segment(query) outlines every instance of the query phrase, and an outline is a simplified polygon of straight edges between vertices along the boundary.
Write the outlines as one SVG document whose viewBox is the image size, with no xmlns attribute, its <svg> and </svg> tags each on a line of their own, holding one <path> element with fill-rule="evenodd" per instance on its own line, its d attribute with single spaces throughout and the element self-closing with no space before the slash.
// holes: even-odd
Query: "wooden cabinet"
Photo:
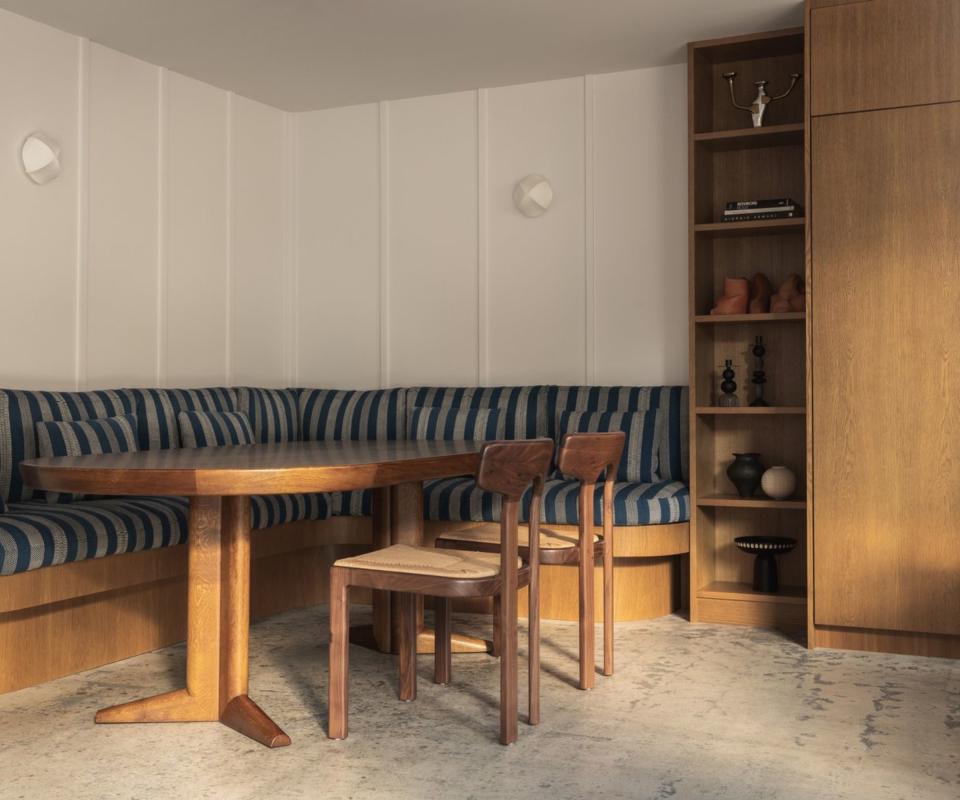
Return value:
<svg viewBox="0 0 960 800">
<path fill-rule="evenodd" d="M 813 56 L 810 67 L 811 112 L 814 116 L 877 109 L 946 102 L 960 100 L 960 2 L 956 0 L 863 0 L 838 4 L 812 0 L 809 18 L 809 31 Z"/>
<path fill-rule="evenodd" d="M 820 118 L 812 120 L 812 386 L 813 398 L 815 623 L 820 625 L 960 635 L 960 214 L 960 102 L 917 109 L 905 108 Z"/>
</svg>

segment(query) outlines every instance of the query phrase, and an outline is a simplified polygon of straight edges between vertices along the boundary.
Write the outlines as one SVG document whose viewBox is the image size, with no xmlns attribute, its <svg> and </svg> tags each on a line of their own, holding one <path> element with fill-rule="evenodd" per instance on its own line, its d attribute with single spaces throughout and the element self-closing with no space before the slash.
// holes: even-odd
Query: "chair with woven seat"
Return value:
<svg viewBox="0 0 960 800">
<path fill-rule="evenodd" d="M 434 680 L 441 685 L 451 682 L 451 599 L 458 597 L 497 597 L 502 635 L 500 721 L 500 742 L 508 745 L 517 739 L 518 682 L 517 589 L 529 585 L 529 723 L 539 723 L 539 635 L 538 550 L 534 545 L 527 559 L 521 559 L 518 544 L 519 505 L 523 494 L 533 484 L 532 507 L 539 513 L 544 481 L 553 451 L 553 442 L 547 439 L 490 442 L 482 448 L 476 481 L 479 486 L 502 497 L 500 533 L 503 546 L 497 554 L 396 544 L 364 555 L 337 560 L 330 571 L 330 660 L 328 737 L 346 739 L 348 728 L 349 587 L 354 586 L 400 593 L 399 698 L 411 702 L 416 696 L 417 595 L 433 596 L 436 621 Z"/>
<path fill-rule="evenodd" d="M 603 565 L 603 609 L 604 643 L 603 675 L 613 675 L 613 488 L 626 437 L 622 431 L 607 433 L 568 433 L 563 438 L 558 453 L 557 464 L 560 472 L 580 481 L 578 504 L 578 536 L 539 527 L 539 503 L 536 509 L 531 505 L 528 529 L 520 531 L 519 540 L 519 555 L 528 561 L 536 557 L 533 551 L 538 550 L 540 565 L 579 565 L 579 688 L 590 689 L 595 686 L 594 645 L 594 565 L 599 557 Z M 499 531 L 483 526 L 439 534 L 435 543 L 437 548 L 455 551 L 472 550 L 489 554 L 500 553 L 502 539 Z M 602 510 L 603 537 L 594 534 L 594 502 L 597 480 L 602 472 L 604 480 Z M 500 654 L 502 631 L 499 622 L 503 612 L 498 607 L 498 598 L 494 598 L 494 654 Z M 581 558 L 583 552 L 591 552 L 593 557 Z"/>
</svg>

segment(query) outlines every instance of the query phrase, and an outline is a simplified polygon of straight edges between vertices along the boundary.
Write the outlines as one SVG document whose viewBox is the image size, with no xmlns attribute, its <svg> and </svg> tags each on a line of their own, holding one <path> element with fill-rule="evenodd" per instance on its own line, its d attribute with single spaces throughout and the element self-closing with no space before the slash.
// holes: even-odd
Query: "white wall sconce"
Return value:
<svg viewBox="0 0 960 800">
<path fill-rule="evenodd" d="M 60 156 L 60 146 L 51 138 L 42 133 L 36 132 L 27 137 L 23 143 L 21 150 L 21 160 L 25 175 L 37 184 L 44 184 L 56 178 L 61 173 Z"/>
<path fill-rule="evenodd" d="M 548 210 L 554 200 L 554 192 L 548 180 L 539 174 L 531 174 L 519 181 L 514 189 L 513 196 L 514 202 L 518 210 L 526 216 L 531 218 L 538 217 Z"/>
</svg>

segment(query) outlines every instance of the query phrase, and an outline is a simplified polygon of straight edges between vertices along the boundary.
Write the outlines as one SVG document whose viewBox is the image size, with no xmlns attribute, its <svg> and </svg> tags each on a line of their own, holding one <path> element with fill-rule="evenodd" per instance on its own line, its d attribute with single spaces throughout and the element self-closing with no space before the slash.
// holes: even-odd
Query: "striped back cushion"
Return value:
<svg viewBox="0 0 960 800">
<path fill-rule="evenodd" d="M 299 398 L 299 410 L 301 438 L 306 441 L 373 440 L 397 440 L 405 437 L 406 408 L 404 389 L 356 390 L 302 389 Z"/>
<path fill-rule="evenodd" d="M 167 449 L 178 448 L 180 444 L 178 425 L 178 414 L 182 411 L 239 411 L 237 390 L 232 388 L 182 389 L 124 389 L 123 392 L 134 400 L 139 426 L 139 444 L 141 450 Z"/>
<path fill-rule="evenodd" d="M 547 386 L 516 387 L 429 388 L 425 387 L 407 389 L 407 407 L 412 409 L 419 407 L 446 407 L 456 409 L 468 408 L 477 409 L 499 409 L 501 418 L 497 438 L 510 439 L 536 438 L 549 435 L 550 424 L 547 415 Z"/>
<path fill-rule="evenodd" d="M 574 386 L 570 387 L 549 387 L 547 416 L 552 427 L 550 435 L 556 438 L 556 424 L 559 414 L 565 411 L 638 411 L 650 408 L 660 408 L 665 412 L 658 451 L 659 471 L 664 480 L 689 481 L 689 394 L 687 386 L 635 387 L 608 387 Z"/>
<path fill-rule="evenodd" d="M 36 424 L 38 454 L 42 457 L 74 456 L 132 452 L 137 452 L 137 421 L 134 414 L 80 421 L 41 421 Z M 81 499 L 83 495 L 79 494 L 45 491 L 47 502 L 58 503 Z"/>
<path fill-rule="evenodd" d="M 239 390 L 239 409 L 247 415 L 253 428 L 255 442 L 263 443 L 296 441 L 300 439 L 298 405 L 298 391 L 294 389 L 284 389 L 280 390 L 244 387 Z"/>
<path fill-rule="evenodd" d="M 497 439 L 501 413 L 498 409 L 480 409 L 428 408 L 416 407 L 410 415 L 409 438 L 420 440 L 464 440 L 489 441 Z"/>
<path fill-rule="evenodd" d="M 650 483 L 660 480 L 658 454 L 664 415 L 660 409 L 649 409 L 642 412 L 609 412 L 583 411 L 561 412 L 557 422 L 557 445 L 561 443 L 564 434 L 579 432 L 607 432 L 621 430 L 627 435 L 621 459 L 617 467 L 616 481 Z"/>
<path fill-rule="evenodd" d="M 233 445 L 246 445 L 254 443 L 254 434 L 249 418 L 243 412 L 191 411 L 181 411 L 178 415 L 178 422 L 182 446 L 186 448 L 215 447 Z"/>
<path fill-rule="evenodd" d="M 19 467 L 21 461 L 37 457 L 36 424 L 42 421 L 80 420 L 111 417 L 135 412 L 135 404 L 132 397 L 122 391 L 56 392 L 0 389 L 0 498 L 8 502 L 16 503 L 32 499 L 36 492 L 23 484 Z"/>
</svg>

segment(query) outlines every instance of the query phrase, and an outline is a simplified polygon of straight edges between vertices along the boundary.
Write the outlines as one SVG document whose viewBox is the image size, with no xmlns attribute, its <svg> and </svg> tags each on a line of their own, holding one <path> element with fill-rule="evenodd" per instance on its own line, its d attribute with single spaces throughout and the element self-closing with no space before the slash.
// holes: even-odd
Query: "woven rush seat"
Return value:
<svg viewBox="0 0 960 800">
<path fill-rule="evenodd" d="M 500 556 L 495 554 L 445 549 L 440 551 L 433 548 L 397 544 L 373 552 L 337 560 L 333 566 L 348 568 L 449 578 L 472 579 L 490 578 L 500 574 Z"/>
<path fill-rule="evenodd" d="M 441 533 L 437 538 L 438 542 L 454 542 L 484 545 L 499 545 L 500 541 L 499 527 L 478 525 L 460 530 Z M 540 548 L 554 550 L 576 548 L 579 544 L 579 539 L 576 532 L 563 532 L 540 528 Z M 529 528 L 519 528 L 518 533 L 518 546 L 523 549 L 529 547 Z M 594 533 L 593 539 L 594 543 L 600 542 L 600 537 Z"/>
</svg>

